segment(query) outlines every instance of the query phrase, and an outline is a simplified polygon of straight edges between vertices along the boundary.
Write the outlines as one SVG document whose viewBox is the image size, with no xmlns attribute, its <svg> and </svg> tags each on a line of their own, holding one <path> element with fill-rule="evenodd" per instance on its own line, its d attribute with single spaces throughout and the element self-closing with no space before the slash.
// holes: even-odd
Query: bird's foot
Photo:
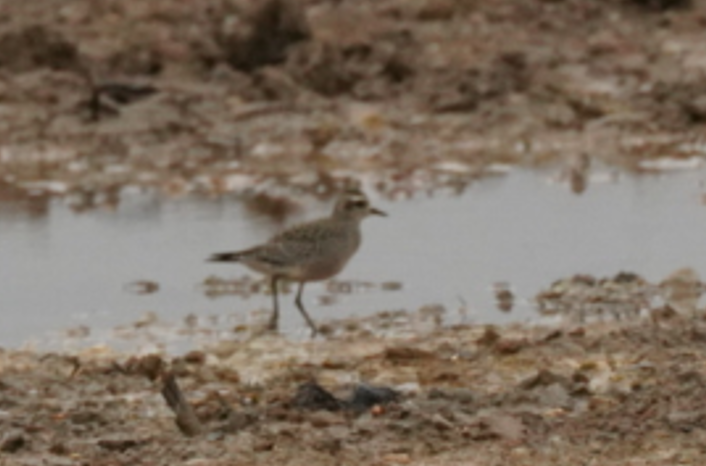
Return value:
<svg viewBox="0 0 706 466">
<path fill-rule="evenodd" d="M 312 325 L 311 330 L 310 338 L 313 339 L 317 337 L 319 333 L 319 329 L 315 326 L 313 326 Z"/>
</svg>

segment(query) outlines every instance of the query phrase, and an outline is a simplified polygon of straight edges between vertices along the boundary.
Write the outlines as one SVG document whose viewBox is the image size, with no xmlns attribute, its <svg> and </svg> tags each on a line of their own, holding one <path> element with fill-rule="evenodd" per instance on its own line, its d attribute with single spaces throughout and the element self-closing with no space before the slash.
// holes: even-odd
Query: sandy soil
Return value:
<svg viewBox="0 0 706 466">
<path fill-rule="evenodd" d="M 639 171 L 660 170 L 663 158 L 700 165 L 706 108 L 706 4 L 698 0 L 502 0 L 487 2 L 436 0 L 250 1 L 0 0 L 0 200 L 18 202 L 41 215 L 51 198 L 63 197 L 78 210 L 114 207 L 126 189 L 152 189 L 169 196 L 247 196 L 263 209 L 286 210 L 289 193 L 328 196 L 346 177 L 355 176 L 384 195 L 397 198 L 422 190 L 462 189 L 479 177 L 500 174 L 507 163 L 523 167 L 564 166 L 573 192 L 583 192 L 592 163 Z M 706 322 L 672 306 L 654 307 L 635 301 L 642 315 L 610 323 L 567 323 L 557 328 L 425 327 L 385 336 L 350 322 L 325 340 L 295 342 L 271 335 L 228 341 L 180 357 L 127 355 L 96 349 L 65 355 L 0 349 L 0 464 L 300 464 L 641 465 L 704 464 L 706 423 L 703 344 L 706 340 Z M 568 307 L 584 298 L 550 289 L 541 297 Z"/>
</svg>

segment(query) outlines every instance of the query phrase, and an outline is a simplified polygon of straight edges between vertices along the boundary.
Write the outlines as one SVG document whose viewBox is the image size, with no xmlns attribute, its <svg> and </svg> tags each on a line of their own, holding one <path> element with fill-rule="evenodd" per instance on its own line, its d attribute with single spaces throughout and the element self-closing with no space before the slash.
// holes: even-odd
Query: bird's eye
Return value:
<svg viewBox="0 0 706 466">
<path fill-rule="evenodd" d="M 365 201 L 353 201 L 348 203 L 348 207 L 351 209 L 363 209 L 367 207 L 367 202 Z"/>
</svg>

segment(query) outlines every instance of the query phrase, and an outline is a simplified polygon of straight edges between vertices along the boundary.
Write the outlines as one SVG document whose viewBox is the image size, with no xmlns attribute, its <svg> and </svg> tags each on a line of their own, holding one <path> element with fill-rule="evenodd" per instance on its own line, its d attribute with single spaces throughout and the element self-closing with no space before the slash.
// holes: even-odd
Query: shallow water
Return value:
<svg viewBox="0 0 706 466">
<path fill-rule="evenodd" d="M 326 293 L 325 284 L 309 284 L 304 297 L 311 315 L 318 320 L 402 309 L 415 310 L 426 304 L 443 304 L 450 319 L 459 319 L 459 309 L 465 308 L 470 322 L 528 321 L 538 317 L 529 301 L 538 291 L 556 279 L 579 273 L 611 276 L 622 270 L 636 272 L 655 282 L 678 268 L 689 266 L 706 277 L 706 207 L 701 203 L 703 171 L 635 176 L 622 175 L 617 182 L 592 185 L 582 196 L 573 195 L 566 186 L 548 182 L 549 175 L 517 170 L 505 176 L 480 180 L 458 197 L 447 193 L 394 202 L 375 199 L 374 203 L 391 215 L 385 219 L 375 217 L 364 222 L 364 245 L 338 279 L 403 283 L 401 291 L 374 290 L 337 296 L 333 305 L 321 305 L 317 298 Z M 205 263 L 209 253 L 249 246 L 277 230 L 275 225 L 265 217 L 250 214 L 237 200 L 206 201 L 202 200 L 159 201 L 150 196 L 126 196 L 117 211 L 76 214 L 60 203 L 55 203 L 46 216 L 32 217 L 10 205 L 1 206 L 0 256 L 3 263 L 0 280 L 0 346 L 14 346 L 30 340 L 43 342 L 48 332 L 84 325 L 98 330 L 136 321 L 147 311 L 155 311 L 164 322 L 180 322 L 187 316 L 236 315 L 247 321 L 255 310 L 270 308 L 270 296 L 206 298 L 200 285 L 207 276 L 241 277 L 247 271 L 240 266 Z M 491 285 L 500 281 L 509 282 L 518 299 L 514 310 L 507 314 L 497 311 Z M 282 327 L 294 335 L 304 335 L 306 330 L 289 294 L 282 297 Z M 161 287 L 155 294 L 139 295 L 125 290 L 129 283 L 143 279 L 157 281 Z M 328 212 L 329 205 L 313 203 L 306 208 L 306 218 Z"/>
</svg>

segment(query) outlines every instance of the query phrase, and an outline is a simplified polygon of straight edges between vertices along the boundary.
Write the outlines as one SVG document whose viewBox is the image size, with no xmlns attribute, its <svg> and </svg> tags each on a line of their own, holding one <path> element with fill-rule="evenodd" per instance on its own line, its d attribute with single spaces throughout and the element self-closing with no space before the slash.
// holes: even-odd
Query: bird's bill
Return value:
<svg viewBox="0 0 706 466">
<path fill-rule="evenodd" d="M 376 215 L 386 217 L 388 216 L 386 212 L 383 211 L 376 208 L 371 207 L 369 211 L 371 215 Z"/>
</svg>

